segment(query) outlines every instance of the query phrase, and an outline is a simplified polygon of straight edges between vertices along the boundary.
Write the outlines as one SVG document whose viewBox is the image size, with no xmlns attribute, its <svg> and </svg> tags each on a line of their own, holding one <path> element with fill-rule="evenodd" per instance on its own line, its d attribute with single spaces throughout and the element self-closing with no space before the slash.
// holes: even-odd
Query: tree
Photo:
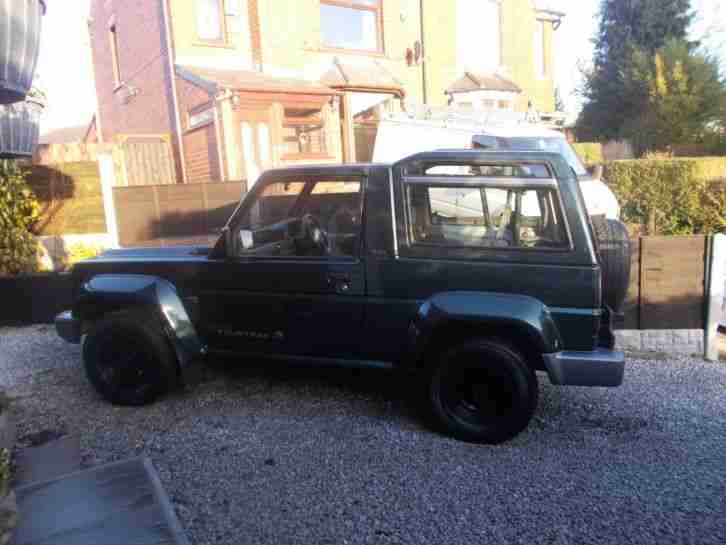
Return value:
<svg viewBox="0 0 726 545">
<path fill-rule="evenodd" d="M 643 108 L 639 115 L 624 123 L 621 132 L 631 139 L 637 152 L 666 150 L 670 145 L 694 143 L 702 139 L 706 129 L 718 122 L 726 107 L 726 87 L 720 75 L 718 61 L 701 52 L 692 52 L 688 43 L 673 39 L 652 54 L 639 49 L 634 52 L 629 69 L 624 78 L 628 83 L 628 88 L 644 98 Z"/>
<path fill-rule="evenodd" d="M 600 27 L 595 42 L 595 51 L 593 67 L 584 73 L 585 83 L 581 91 L 585 99 L 585 104 L 578 123 L 578 131 L 581 137 L 598 140 L 623 138 L 622 130 L 625 124 L 641 114 L 648 98 L 642 85 L 635 84 L 627 78 L 633 69 L 633 57 L 641 53 L 652 55 L 672 39 L 681 40 L 691 51 L 699 44 L 686 41 L 688 29 L 693 17 L 690 11 L 690 0 L 602 0 L 600 11 Z"/>
</svg>

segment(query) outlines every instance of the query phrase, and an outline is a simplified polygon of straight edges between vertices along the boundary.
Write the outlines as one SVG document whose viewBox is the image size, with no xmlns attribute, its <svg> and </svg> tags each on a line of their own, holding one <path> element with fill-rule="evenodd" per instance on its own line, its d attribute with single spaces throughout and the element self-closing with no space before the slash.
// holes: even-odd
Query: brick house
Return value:
<svg viewBox="0 0 726 545">
<path fill-rule="evenodd" d="M 534 0 L 177 0 L 92 0 L 89 27 L 98 100 L 95 133 L 100 142 L 166 141 L 174 156 L 179 181 L 255 180 L 263 169 L 294 164 L 369 160 L 377 121 L 382 115 L 404 109 L 407 103 L 452 104 L 475 108 L 503 108 L 524 111 L 531 101 L 541 111 L 554 111 L 552 33 L 563 15 Z"/>
</svg>

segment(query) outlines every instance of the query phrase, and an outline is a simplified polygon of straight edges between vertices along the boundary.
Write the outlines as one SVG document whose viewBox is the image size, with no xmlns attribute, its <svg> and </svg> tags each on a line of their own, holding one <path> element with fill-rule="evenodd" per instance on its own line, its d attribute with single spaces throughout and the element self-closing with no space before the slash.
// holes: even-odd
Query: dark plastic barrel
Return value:
<svg viewBox="0 0 726 545">
<path fill-rule="evenodd" d="M 42 17 L 45 13 L 45 0 L 2 0 L 0 4 L 0 104 L 10 104 L 23 101 L 32 85 L 37 63 L 41 35 Z"/>
</svg>

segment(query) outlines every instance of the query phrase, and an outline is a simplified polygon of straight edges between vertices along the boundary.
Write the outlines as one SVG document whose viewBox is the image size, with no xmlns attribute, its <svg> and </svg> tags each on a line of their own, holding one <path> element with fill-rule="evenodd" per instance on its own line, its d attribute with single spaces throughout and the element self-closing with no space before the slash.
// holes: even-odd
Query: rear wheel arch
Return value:
<svg viewBox="0 0 726 545">
<path fill-rule="evenodd" d="M 420 354 L 417 364 L 419 368 L 428 366 L 432 361 L 436 361 L 440 355 L 453 347 L 474 339 L 487 339 L 499 341 L 520 353 L 530 367 L 536 371 L 545 371 L 545 366 L 543 357 L 544 349 L 541 342 L 523 325 L 514 323 L 505 323 L 494 321 L 484 321 L 480 322 L 452 319 L 436 327 L 431 333 Z"/>
</svg>

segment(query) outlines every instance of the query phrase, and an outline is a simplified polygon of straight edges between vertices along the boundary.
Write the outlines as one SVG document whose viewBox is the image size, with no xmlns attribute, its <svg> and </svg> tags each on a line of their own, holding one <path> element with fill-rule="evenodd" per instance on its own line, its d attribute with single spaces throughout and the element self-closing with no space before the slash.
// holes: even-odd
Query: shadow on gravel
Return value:
<svg viewBox="0 0 726 545">
<path fill-rule="evenodd" d="M 394 418 L 398 417 L 411 423 L 415 421 L 420 427 L 424 422 L 422 418 L 425 414 L 423 390 L 415 376 L 398 370 L 345 368 L 311 365 L 277 360 L 249 362 L 242 362 L 232 359 L 217 358 L 208 362 L 205 380 L 221 379 L 230 387 L 242 386 L 247 382 L 263 382 L 270 390 L 270 397 L 280 396 L 280 390 L 286 391 L 284 395 L 294 396 L 296 391 L 312 392 L 322 400 L 343 401 L 353 404 L 363 399 L 368 403 L 372 404 L 370 412 L 376 416 L 386 414 Z M 366 409 L 362 409 L 364 413 L 370 413 Z"/>
<path fill-rule="evenodd" d="M 208 378 L 221 377 L 234 382 L 252 378 L 266 380 L 272 385 L 311 386 L 318 385 L 339 390 L 342 396 L 351 393 L 380 397 L 387 400 L 416 401 L 420 398 L 420 388 L 417 384 L 416 377 L 396 370 L 376 369 L 360 369 L 306 365 L 276 360 L 241 364 L 233 360 L 216 359 L 207 363 Z"/>
<path fill-rule="evenodd" d="M 312 392 L 323 401 L 343 401 L 355 406 L 362 416 L 386 417 L 403 425 L 436 433 L 437 429 L 428 418 L 425 393 L 414 375 L 395 370 L 362 369 L 310 366 L 275 360 L 241 364 L 233 359 L 218 359 L 207 364 L 207 380 L 221 379 L 228 387 L 237 388 L 248 382 L 262 383 L 268 388 L 270 399 L 279 398 L 281 389 L 285 398 L 293 399 L 297 392 Z M 549 384 L 545 375 L 538 372 L 540 399 L 534 418 L 525 434 L 531 440 L 538 441 L 543 435 L 597 432 L 615 438 L 636 434 L 649 425 L 647 421 L 628 414 L 619 414 L 618 409 L 593 399 L 593 389 L 556 387 Z M 365 398 L 366 406 L 356 403 Z"/>
</svg>

